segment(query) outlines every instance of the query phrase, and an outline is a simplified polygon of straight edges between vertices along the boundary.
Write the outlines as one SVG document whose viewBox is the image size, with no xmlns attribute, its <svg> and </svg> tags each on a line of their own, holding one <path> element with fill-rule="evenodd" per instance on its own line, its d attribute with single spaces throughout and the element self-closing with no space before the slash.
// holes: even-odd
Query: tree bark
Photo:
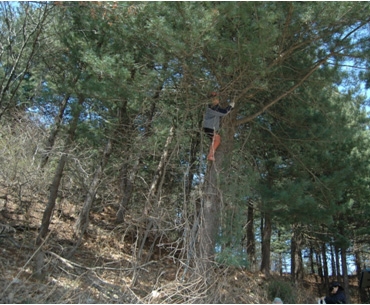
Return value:
<svg viewBox="0 0 370 305">
<path fill-rule="evenodd" d="M 122 167 L 121 172 L 121 182 L 120 189 L 122 193 L 121 198 L 119 202 L 119 208 L 116 215 L 116 223 L 123 223 L 133 194 L 135 180 L 139 166 L 140 161 L 138 158 L 134 163 L 133 168 L 132 166 L 131 170 L 129 164 L 125 163 Z"/>
<path fill-rule="evenodd" d="M 144 210 L 144 215 L 149 215 L 152 205 L 158 198 L 158 197 L 160 190 L 160 186 L 162 185 L 165 174 L 166 168 L 168 162 L 169 154 L 169 147 L 172 142 L 174 135 L 175 128 L 173 125 L 170 129 L 161 158 L 159 163 L 149 190 L 148 198 L 146 206 Z"/>
<path fill-rule="evenodd" d="M 302 243 L 302 237 L 298 225 L 294 225 L 292 228 L 291 249 L 291 273 L 293 281 L 296 282 L 303 279 L 304 274 L 303 273 L 303 263 L 301 251 Z"/>
<path fill-rule="evenodd" d="M 353 247 L 354 251 L 356 268 L 356 272 L 358 283 L 360 283 L 362 275 L 362 266 L 361 268 L 362 262 L 361 256 L 360 254 L 360 250 L 356 242 L 355 241 Z M 368 290 L 363 288 L 359 286 L 359 292 L 361 303 L 364 304 L 368 301 Z"/>
<path fill-rule="evenodd" d="M 219 230 L 219 219 L 221 207 L 220 202 L 220 192 L 218 188 L 218 177 L 219 173 L 217 169 L 220 161 L 220 155 L 216 153 L 216 161 L 209 163 L 209 167 L 205 179 L 204 198 L 201 207 L 199 237 L 198 247 L 201 272 L 204 274 L 211 268 L 211 264 L 214 260 L 214 255 L 217 235 Z"/>
<path fill-rule="evenodd" d="M 338 277 L 338 281 L 340 276 L 341 276 L 340 261 L 339 253 L 340 251 L 336 245 L 335 248 L 335 256 L 336 276 Z"/>
<path fill-rule="evenodd" d="M 62 178 L 65 165 L 68 159 L 69 152 L 73 143 L 75 138 L 75 134 L 77 127 L 79 119 L 80 111 L 77 111 L 74 116 L 70 125 L 68 132 L 68 136 L 66 140 L 65 146 L 65 150 L 60 159 L 56 170 L 54 176 L 51 186 L 47 205 L 43 214 L 41 225 L 38 234 L 36 238 L 36 246 L 40 246 L 47 234 L 51 220 L 57 197 L 60 184 Z M 35 264 L 35 276 L 39 278 L 43 277 L 42 271 L 44 264 L 44 255 L 43 251 L 39 250 L 37 254 L 36 253 L 34 258 Z M 84 98 L 80 97 L 78 103 L 80 105 L 82 105 Z"/>
<path fill-rule="evenodd" d="M 61 157 L 56 170 L 54 176 L 50 189 L 49 197 L 47 205 L 43 215 L 41 226 L 36 241 L 36 245 L 40 245 L 43 239 L 46 235 L 49 227 L 56 200 L 61 179 L 62 179 L 64 168 L 68 158 L 69 151 L 74 140 L 79 118 L 80 110 L 74 116 L 69 128 L 68 135 L 65 145 L 65 150 Z M 81 97 L 79 100 L 79 106 L 83 103 L 84 99 Z"/>
<path fill-rule="evenodd" d="M 337 256 L 335 254 L 334 245 L 331 244 L 329 245 L 331 260 L 332 276 L 336 277 L 337 276 L 337 272 L 335 259 Z"/>
<path fill-rule="evenodd" d="M 347 265 L 347 260 L 346 249 L 347 248 L 343 247 L 341 249 L 341 255 L 342 271 L 344 286 L 345 293 L 346 297 L 347 304 L 351 304 L 350 296 L 348 272 Z"/>
<path fill-rule="evenodd" d="M 83 207 L 75 224 L 74 229 L 76 235 L 80 241 L 88 226 L 89 222 L 89 214 L 94 201 L 101 179 L 104 169 L 108 161 L 112 151 L 113 146 L 112 144 L 112 140 L 108 138 L 103 154 L 102 159 L 99 165 L 96 170 L 93 178 L 88 190 L 86 198 Z"/>
<path fill-rule="evenodd" d="M 324 282 L 326 287 L 328 286 L 329 278 L 328 270 L 328 266 L 326 252 L 326 245 L 324 242 L 321 247 L 322 262 L 323 268 L 323 274 Z"/>
<path fill-rule="evenodd" d="M 255 272 L 256 264 L 256 246 L 255 242 L 254 225 L 254 212 L 253 203 L 249 202 L 248 206 L 247 215 L 247 224 L 246 229 L 247 233 L 247 244 L 246 249 L 248 258 L 248 262 L 251 270 Z"/>
<path fill-rule="evenodd" d="M 321 256 L 321 254 L 317 251 L 320 251 L 315 249 L 315 254 L 317 266 L 318 272 L 319 277 L 321 278 L 321 282 L 325 281 L 324 280 L 323 267 Z"/>
<path fill-rule="evenodd" d="M 310 271 L 313 276 L 315 274 L 314 261 L 314 251 L 313 247 L 310 242 L 309 253 L 309 259 Z"/>
<path fill-rule="evenodd" d="M 40 245 L 43 239 L 46 235 L 48 231 L 54 208 L 61 179 L 63 175 L 63 171 L 68 158 L 68 151 L 65 151 L 60 159 L 56 170 L 54 176 L 50 189 L 48 201 L 47 205 L 44 211 L 39 233 L 36 240 L 36 245 Z"/>
<path fill-rule="evenodd" d="M 60 127 L 68 101 L 70 97 L 70 95 L 66 95 L 63 100 L 59 108 L 59 110 L 58 114 L 55 119 L 55 124 L 53 129 L 51 130 L 45 146 L 45 151 L 42 156 L 40 164 L 40 168 L 43 169 L 47 163 L 48 162 L 50 153 L 54 145 L 56 138 L 57 135 L 60 129 Z"/>
<path fill-rule="evenodd" d="M 261 253 L 262 251 L 261 271 L 266 277 L 270 276 L 270 265 L 271 243 L 272 226 L 271 221 L 271 216 L 267 211 L 264 216 L 264 224 L 262 230 L 262 246 Z"/>
<path fill-rule="evenodd" d="M 220 187 L 220 176 L 224 174 L 227 175 L 227 167 L 230 162 L 235 130 L 234 131 L 236 117 L 236 113 L 232 111 L 227 116 L 223 117 L 222 122 L 223 127 L 222 132 L 221 144 L 215 153 L 215 161 L 210 162 L 209 160 L 204 182 L 204 193 L 201 204 L 200 213 L 200 226 L 198 232 L 199 236 L 197 249 L 201 272 L 208 275 L 207 281 L 210 280 L 211 275 L 207 273 L 212 267 L 212 263 L 214 262 L 216 242 L 217 237 L 219 233 L 220 221 L 220 217 L 222 209 L 222 193 Z"/>
</svg>

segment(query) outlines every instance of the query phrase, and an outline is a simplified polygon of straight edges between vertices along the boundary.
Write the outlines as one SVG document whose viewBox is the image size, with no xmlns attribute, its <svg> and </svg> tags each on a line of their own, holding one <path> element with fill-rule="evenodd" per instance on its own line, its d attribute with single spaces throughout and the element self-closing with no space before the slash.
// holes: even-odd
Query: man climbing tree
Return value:
<svg viewBox="0 0 370 305">
<path fill-rule="evenodd" d="M 206 134 L 212 141 L 207 159 L 211 161 L 215 161 L 214 154 L 221 142 L 221 136 L 217 133 L 220 127 L 220 119 L 231 111 L 234 107 L 235 103 L 231 101 L 230 105 L 225 108 L 221 108 L 219 104 L 219 93 L 215 92 L 211 92 L 209 97 L 213 101 L 207 107 L 203 123 L 203 129 Z"/>
</svg>

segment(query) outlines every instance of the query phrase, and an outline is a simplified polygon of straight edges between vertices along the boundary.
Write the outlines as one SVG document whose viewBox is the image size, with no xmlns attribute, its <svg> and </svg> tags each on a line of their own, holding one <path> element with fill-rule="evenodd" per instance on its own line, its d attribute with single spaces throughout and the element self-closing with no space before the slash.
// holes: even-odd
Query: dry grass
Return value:
<svg viewBox="0 0 370 305">
<path fill-rule="evenodd" d="M 0 200 L 0 222 L 13 226 L 16 230 L 12 238 L 0 237 L 1 250 L 0 257 L 1 286 L 0 297 L 1 303 L 146 303 L 231 303 L 260 304 L 271 303 L 267 290 L 269 281 L 259 274 L 246 271 L 239 268 L 219 267 L 210 271 L 213 275 L 211 284 L 205 285 L 203 275 L 189 277 L 190 271 L 184 275 L 184 262 L 166 248 L 154 249 L 153 253 L 149 253 L 150 243 L 144 248 L 141 262 L 136 261 L 137 245 L 135 238 L 138 224 L 133 219 L 128 219 L 125 225 L 113 226 L 115 213 L 110 207 L 105 207 L 103 211 L 91 214 L 91 222 L 83 242 L 73 257 L 67 259 L 66 255 L 74 245 L 72 227 L 76 218 L 75 206 L 66 202 L 55 212 L 48 237 L 42 246 L 45 257 L 45 278 L 37 279 L 33 276 L 32 259 L 36 250 L 34 243 L 43 210 L 43 202 L 30 198 L 26 212 L 10 195 L 9 199 L 5 208 Z M 311 286 L 299 287 L 297 303 L 315 303 L 316 287 L 313 282 Z M 271 280 L 282 280 L 273 277 Z"/>
<path fill-rule="evenodd" d="M 214 284 L 206 287 L 202 276 L 190 279 L 184 274 L 181 262 L 163 248 L 159 257 L 157 252 L 150 256 L 146 247 L 143 253 L 146 263 L 137 262 L 135 258 L 136 251 L 133 236 L 134 221 L 123 226 L 113 226 L 114 211 L 107 208 L 104 212 L 92 215 L 90 226 L 83 243 L 72 258 L 66 260 L 65 256 L 73 246 L 72 228 L 75 218 L 73 205 L 64 202 L 63 211 L 55 212 L 48 237 L 42 246 L 46 264 L 45 276 L 42 280 L 33 277 L 33 257 L 36 251 L 34 244 L 43 209 L 41 202 L 33 201 L 25 213 L 11 197 L 6 206 L 1 209 L 0 222 L 13 226 L 17 232 L 8 237 L 1 237 L 0 270 L 2 276 L 0 284 L 3 288 L 0 294 L 0 303 L 183 303 L 206 302 L 212 298 L 214 302 L 231 303 L 264 303 L 264 299 L 260 297 L 261 284 L 248 271 L 226 268 L 214 273 Z M 132 285 L 134 276 L 136 277 L 135 285 Z"/>
</svg>

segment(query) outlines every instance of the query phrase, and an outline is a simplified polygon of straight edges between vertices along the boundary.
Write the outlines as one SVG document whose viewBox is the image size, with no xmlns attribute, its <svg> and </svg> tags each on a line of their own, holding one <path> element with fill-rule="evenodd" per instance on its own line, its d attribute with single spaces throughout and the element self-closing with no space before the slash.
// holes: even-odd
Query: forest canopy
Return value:
<svg viewBox="0 0 370 305">
<path fill-rule="evenodd" d="M 35 242 L 38 247 L 44 242 L 60 199 L 76 204 L 73 245 L 61 256 L 72 258 L 89 228 L 91 212 L 110 206 L 115 212 L 114 226 L 121 226 L 133 221 L 138 225 L 136 258 L 139 263 L 146 263 L 141 250 L 148 240 L 174 250 L 183 276 L 202 274 L 211 282 L 214 265 L 232 265 L 253 271 L 289 273 L 294 281 L 309 273 L 319 274 L 323 280 L 331 275 L 340 275 L 348 291 L 348 273 L 360 273 L 369 263 L 370 208 L 369 204 L 370 154 L 366 88 L 370 88 L 370 2 L 325 2 L 191 2 L 48 1 L 44 2 L 0 2 L 0 95 L 1 187 L 8 190 L 37 193 L 45 203 Z M 203 131 L 202 123 L 211 92 L 218 92 L 222 108 L 235 103 L 235 108 L 223 117 L 220 131 L 221 141 L 213 162 L 206 159 L 210 143 Z M 42 272 L 43 265 L 38 259 L 34 272 Z"/>
</svg>

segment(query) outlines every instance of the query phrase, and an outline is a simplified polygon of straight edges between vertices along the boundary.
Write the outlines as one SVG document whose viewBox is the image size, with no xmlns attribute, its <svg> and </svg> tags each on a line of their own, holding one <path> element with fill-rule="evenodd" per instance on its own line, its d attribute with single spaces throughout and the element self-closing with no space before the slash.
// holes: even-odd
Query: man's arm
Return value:
<svg viewBox="0 0 370 305">
<path fill-rule="evenodd" d="M 218 104 L 217 107 L 213 108 L 211 106 L 211 109 L 217 112 L 223 114 L 219 116 L 223 116 L 225 115 L 233 109 L 234 104 L 233 103 L 231 104 L 225 108 L 221 108 Z"/>
</svg>

